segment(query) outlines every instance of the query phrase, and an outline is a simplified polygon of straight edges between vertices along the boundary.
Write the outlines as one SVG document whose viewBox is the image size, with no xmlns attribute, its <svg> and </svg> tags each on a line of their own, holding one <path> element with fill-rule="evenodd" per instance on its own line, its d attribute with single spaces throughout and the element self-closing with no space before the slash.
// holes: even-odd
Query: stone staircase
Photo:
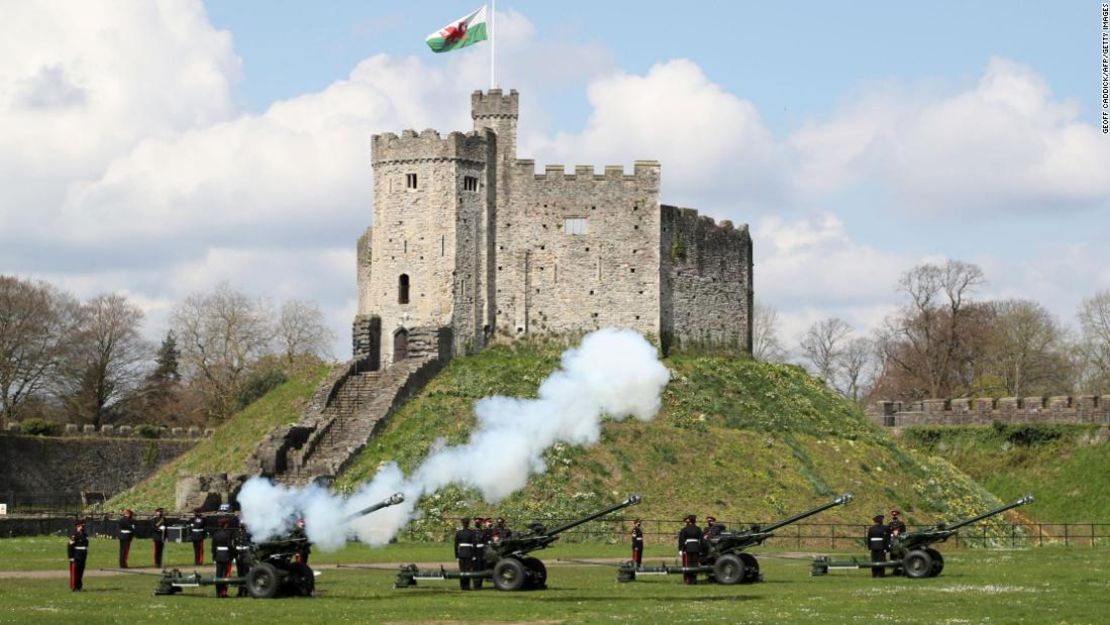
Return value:
<svg viewBox="0 0 1110 625">
<path fill-rule="evenodd" d="M 256 450 L 248 464 L 248 470 L 290 485 L 302 485 L 314 482 L 329 483 L 361 452 L 368 442 L 401 404 L 420 389 L 442 368 L 450 354 L 444 351 L 442 330 L 414 330 L 410 335 L 410 356 L 380 371 L 364 371 L 366 361 L 352 360 L 335 367 L 315 391 L 298 423 L 274 429 Z"/>
</svg>

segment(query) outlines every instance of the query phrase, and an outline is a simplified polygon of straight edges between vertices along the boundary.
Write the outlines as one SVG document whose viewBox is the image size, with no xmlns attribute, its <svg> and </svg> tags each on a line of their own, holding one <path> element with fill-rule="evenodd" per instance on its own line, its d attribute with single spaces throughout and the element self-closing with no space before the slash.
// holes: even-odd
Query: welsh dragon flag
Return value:
<svg viewBox="0 0 1110 625">
<path fill-rule="evenodd" d="M 426 41 L 432 51 L 438 53 L 445 52 L 465 47 L 487 39 L 487 10 L 485 5 L 481 8 L 466 16 L 456 20 L 438 31 L 427 36 Z"/>
</svg>

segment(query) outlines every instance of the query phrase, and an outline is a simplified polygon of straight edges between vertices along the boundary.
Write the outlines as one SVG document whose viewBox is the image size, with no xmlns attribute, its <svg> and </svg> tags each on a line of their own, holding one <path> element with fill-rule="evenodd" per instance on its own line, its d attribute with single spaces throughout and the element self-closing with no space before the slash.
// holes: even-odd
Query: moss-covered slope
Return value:
<svg viewBox="0 0 1110 625">
<path fill-rule="evenodd" d="M 634 513 L 644 518 L 673 519 L 688 513 L 709 514 L 734 522 L 769 521 L 806 509 L 844 491 L 854 491 L 857 500 L 813 520 L 866 523 L 873 513 L 895 506 L 907 511 L 910 522 L 967 515 L 998 501 L 945 461 L 901 450 L 887 434 L 870 424 L 855 405 L 840 398 L 798 368 L 715 356 L 682 355 L 664 361 L 673 373 L 661 414 L 651 423 L 627 422 L 605 424 L 602 443 L 587 449 L 558 446 L 547 453 L 548 473 L 533 478 L 527 488 L 490 509 L 474 492 L 451 488 L 425 500 L 421 507 L 428 517 L 416 523 L 412 536 L 441 534 L 444 518 L 466 513 L 493 512 L 518 519 L 579 514 L 634 491 L 643 494 L 645 503 Z M 493 393 L 533 397 L 540 382 L 558 365 L 558 349 L 521 345 L 495 348 L 455 361 L 397 414 L 336 485 L 348 489 L 373 476 L 382 462 L 397 461 L 406 471 L 414 468 L 440 436 L 453 445 L 465 441 L 474 422 L 473 401 Z"/>
<path fill-rule="evenodd" d="M 173 508 L 177 474 L 182 473 L 240 473 L 244 471 L 245 462 L 265 436 L 275 427 L 295 422 L 300 416 L 303 406 L 327 371 L 326 365 L 294 376 L 230 418 L 216 430 L 212 437 L 202 440 L 196 446 L 131 489 L 117 496 L 104 505 L 109 511 L 129 506 L 137 511 L 149 511 L 156 507 Z"/>
<path fill-rule="evenodd" d="M 1025 512 L 1041 521 L 1055 522 L 1096 523 L 1110 519 L 1110 450 L 1105 431 L 1099 432 L 1099 426 L 1052 424 L 1007 425 L 997 424 L 993 426 L 913 427 L 904 429 L 901 438 L 903 445 L 927 454 L 943 456 L 999 497 L 1010 499 L 1031 491 L 1036 495 L 1037 504 Z"/>
</svg>

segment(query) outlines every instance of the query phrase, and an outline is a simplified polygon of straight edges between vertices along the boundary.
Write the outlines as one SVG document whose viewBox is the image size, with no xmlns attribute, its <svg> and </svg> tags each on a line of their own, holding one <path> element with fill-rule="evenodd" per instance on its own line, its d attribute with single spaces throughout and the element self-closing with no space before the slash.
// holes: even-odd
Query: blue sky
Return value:
<svg viewBox="0 0 1110 625">
<path fill-rule="evenodd" d="M 545 163 L 624 163 L 654 157 L 663 163 L 664 201 L 695 207 L 712 216 L 750 224 L 756 241 L 756 296 L 779 310 L 787 343 L 822 316 L 842 316 L 864 335 L 899 303 L 892 287 L 900 272 L 922 261 L 956 257 L 982 265 L 989 281 L 981 296 L 1035 298 L 1069 324 L 1081 299 L 1110 286 L 1110 138 L 1100 132 L 1099 3 L 967 2 L 916 3 L 564 2 L 499 2 L 499 85 L 522 90 L 521 155 Z M 0 28 L 0 173 L 0 271 L 55 281 L 85 297 L 104 291 L 124 291 L 145 306 L 153 335 L 162 332 L 174 301 L 222 281 L 274 300 L 303 296 L 320 302 L 335 327 L 337 356 L 345 356 L 347 328 L 354 308 L 353 242 L 371 219 L 368 135 L 407 127 L 466 128 L 469 90 L 487 86 L 487 44 L 440 56 L 426 50 L 424 35 L 481 5 L 469 2 L 333 2 L 169 0 L 140 4 L 104 0 L 86 3 L 24 2 Z"/>
</svg>

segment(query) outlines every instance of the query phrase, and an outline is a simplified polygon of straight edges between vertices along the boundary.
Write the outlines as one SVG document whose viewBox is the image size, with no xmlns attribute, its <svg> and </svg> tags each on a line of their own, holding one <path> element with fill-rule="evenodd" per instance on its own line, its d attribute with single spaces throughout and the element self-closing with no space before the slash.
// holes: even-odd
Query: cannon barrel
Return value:
<svg viewBox="0 0 1110 625">
<path fill-rule="evenodd" d="M 1034 502 L 1034 497 L 1030 494 L 1022 497 L 1013 502 L 1004 505 L 967 519 L 950 524 L 943 525 L 943 529 L 950 530 L 954 530 L 977 522 L 984 519 L 1001 513 L 1016 507 Z"/>
<path fill-rule="evenodd" d="M 405 499 L 403 494 L 399 492 L 392 495 L 388 498 L 382 501 L 362 509 L 347 516 L 346 521 L 351 521 L 360 517 L 367 515 L 383 508 L 402 503 Z"/>
<path fill-rule="evenodd" d="M 830 502 L 806 511 L 800 513 L 778 522 L 765 527 L 761 527 L 759 531 L 764 532 L 772 532 L 780 528 L 821 512 L 830 508 L 848 503 L 853 499 L 852 493 L 844 493 Z"/>
<path fill-rule="evenodd" d="M 625 500 L 582 518 L 571 522 L 546 532 L 545 535 L 550 536 L 554 536 L 588 522 L 602 517 L 617 511 L 640 503 L 641 499 L 640 494 L 632 494 Z"/>
</svg>

